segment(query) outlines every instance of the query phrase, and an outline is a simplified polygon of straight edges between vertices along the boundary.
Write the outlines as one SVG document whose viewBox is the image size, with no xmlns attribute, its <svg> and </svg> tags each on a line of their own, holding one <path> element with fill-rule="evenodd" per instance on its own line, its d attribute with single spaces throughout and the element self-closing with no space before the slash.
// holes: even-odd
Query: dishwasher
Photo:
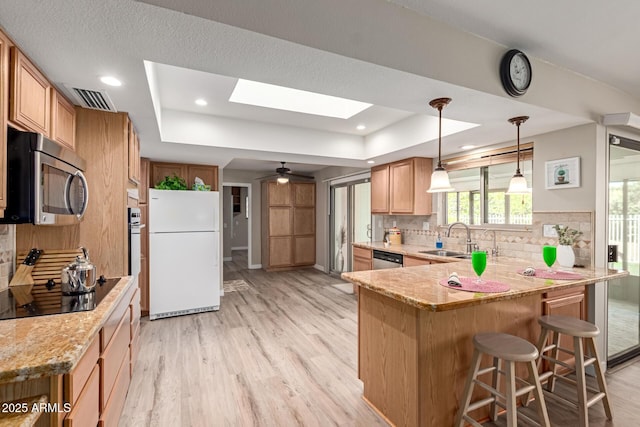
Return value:
<svg viewBox="0 0 640 427">
<path fill-rule="evenodd" d="M 373 270 L 393 268 L 398 268 L 403 267 L 403 255 L 391 252 L 389 252 L 373 249 Z"/>
</svg>

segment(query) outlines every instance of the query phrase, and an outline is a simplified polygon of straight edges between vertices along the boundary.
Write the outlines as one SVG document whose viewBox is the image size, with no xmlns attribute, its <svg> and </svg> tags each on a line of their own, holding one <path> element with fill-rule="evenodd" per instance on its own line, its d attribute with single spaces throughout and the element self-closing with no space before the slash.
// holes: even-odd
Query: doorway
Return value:
<svg viewBox="0 0 640 427">
<path fill-rule="evenodd" d="M 232 261 L 236 263 L 241 263 L 244 268 L 249 269 L 251 260 L 251 210 L 250 206 L 251 192 L 251 184 L 247 183 L 224 183 L 221 196 L 223 213 L 222 235 L 223 261 L 227 262 Z"/>
<path fill-rule="evenodd" d="M 331 205 L 330 214 L 330 234 L 329 238 L 330 248 L 330 272 L 337 274 L 347 271 L 352 271 L 352 242 L 369 242 L 371 238 L 371 221 L 370 194 L 371 188 L 369 178 L 336 184 L 330 186 Z"/>
<path fill-rule="evenodd" d="M 637 166 L 640 161 L 640 142 L 620 136 L 611 135 L 609 142 L 609 171 L 608 242 L 617 248 L 618 260 L 612 263 L 612 267 L 629 271 L 629 276 L 609 281 L 608 292 L 608 367 L 614 366 L 640 354 L 640 171 Z"/>
</svg>

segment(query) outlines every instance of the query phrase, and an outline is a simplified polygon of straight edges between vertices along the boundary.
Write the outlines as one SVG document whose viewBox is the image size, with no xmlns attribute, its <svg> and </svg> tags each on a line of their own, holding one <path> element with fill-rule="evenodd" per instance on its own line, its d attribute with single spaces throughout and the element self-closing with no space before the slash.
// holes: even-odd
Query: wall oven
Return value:
<svg viewBox="0 0 640 427">
<path fill-rule="evenodd" d="M 2 223 L 30 223 L 38 225 L 68 225 L 78 223 L 82 218 L 87 208 L 88 198 L 88 185 L 83 172 L 86 168 L 86 162 L 73 152 L 48 139 L 41 134 L 19 131 L 9 127 L 7 131 L 7 206 Z"/>
</svg>

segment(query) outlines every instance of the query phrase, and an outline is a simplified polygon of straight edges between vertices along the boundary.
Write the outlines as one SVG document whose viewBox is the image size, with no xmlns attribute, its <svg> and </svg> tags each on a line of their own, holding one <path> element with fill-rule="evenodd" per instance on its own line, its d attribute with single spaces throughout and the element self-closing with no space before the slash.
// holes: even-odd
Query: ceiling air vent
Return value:
<svg viewBox="0 0 640 427">
<path fill-rule="evenodd" d="M 116 108 L 106 92 L 107 91 L 99 91 L 70 87 L 74 97 L 82 107 L 104 111 L 117 112 Z"/>
</svg>

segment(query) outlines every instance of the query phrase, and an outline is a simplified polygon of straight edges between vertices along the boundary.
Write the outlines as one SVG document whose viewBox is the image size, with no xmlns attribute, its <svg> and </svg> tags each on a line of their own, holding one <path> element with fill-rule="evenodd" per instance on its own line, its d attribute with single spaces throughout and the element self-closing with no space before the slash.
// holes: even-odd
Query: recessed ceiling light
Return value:
<svg viewBox="0 0 640 427">
<path fill-rule="evenodd" d="M 363 124 L 358 124 L 360 125 L 357 125 L 356 129 L 359 130 L 365 130 L 366 128 L 367 127 Z"/>
<path fill-rule="evenodd" d="M 230 102 L 246 104 L 275 109 L 298 112 L 336 118 L 347 119 L 370 107 L 372 104 L 316 93 L 258 82 L 239 79 L 229 100 Z"/>
<path fill-rule="evenodd" d="M 104 76 L 100 78 L 100 79 L 102 83 L 112 86 L 116 86 L 117 87 L 122 85 L 122 82 L 118 79 L 112 76 Z"/>
<path fill-rule="evenodd" d="M 465 145 L 458 147 L 463 150 L 467 150 L 477 147 L 474 145 Z"/>
<path fill-rule="evenodd" d="M 369 164 L 373 164 L 376 162 L 373 160 L 368 160 L 367 163 Z"/>
<path fill-rule="evenodd" d="M 195 100 L 195 103 L 200 106 L 206 106 L 208 104 L 207 101 L 201 98 Z"/>
</svg>

